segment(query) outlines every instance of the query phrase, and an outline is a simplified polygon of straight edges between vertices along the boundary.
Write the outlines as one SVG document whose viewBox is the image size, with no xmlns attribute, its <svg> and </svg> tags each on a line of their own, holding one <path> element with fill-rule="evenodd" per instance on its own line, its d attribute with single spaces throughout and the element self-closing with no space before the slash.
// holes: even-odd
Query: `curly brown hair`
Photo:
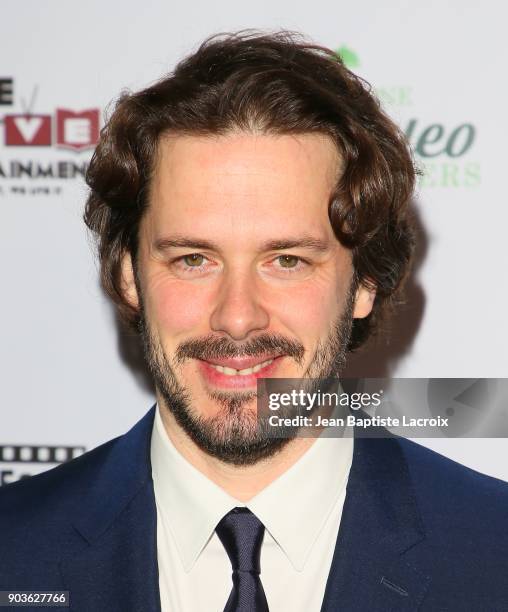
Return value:
<svg viewBox="0 0 508 612">
<path fill-rule="evenodd" d="M 121 259 L 127 250 L 136 264 L 139 223 L 148 204 L 148 194 L 158 142 L 162 134 L 219 135 L 235 130 L 255 131 L 270 134 L 322 133 L 332 138 L 342 159 L 343 171 L 329 201 L 329 218 L 337 239 L 352 251 L 355 281 L 377 291 L 374 305 L 369 317 L 354 320 L 349 350 L 359 347 L 379 325 L 381 316 L 401 289 L 409 267 L 414 246 L 414 234 L 408 208 L 415 184 L 415 168 L 405 136 L 380 107 L 368 84 L 349 70 L 332 50 L 307 42 L 298 34 L 283 32 L 272 34 L 245 31 L 237 33 L 216 35 L 208 39 L 192 54 L 179 63 L 173 73 L 142 91 L 122 94 L 104 128 L 85 178 L 90 189 L 83 220 L 97 237 L 102 286 L 115 303 L 123 320 L 138 330 L 139 314 L 122 294 Z"/>
</svg>

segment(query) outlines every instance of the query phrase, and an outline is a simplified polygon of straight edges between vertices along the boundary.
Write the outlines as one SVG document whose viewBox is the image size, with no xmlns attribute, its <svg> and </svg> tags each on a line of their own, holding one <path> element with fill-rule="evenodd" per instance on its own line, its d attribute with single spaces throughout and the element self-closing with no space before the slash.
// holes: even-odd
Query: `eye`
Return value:
<svg viewBox="0 0 508 612">
<path fill-rule="evenodd" d="M 282 268 L 293 268 L 297 267 L 298 263 L 301 261 L 299 257 L 292 255 L 282 255 L 277 258 L 277 259 Z"/>
<path fill-rule="evenodd" d="M 269 263 L 267 270 L 273 275 L 283 278 L 304 279 L 312 272 L 313 267 L 310 261 L 294 254 L 282 254 L 274 257 Z"/>
<path fill-rule="evenodd" d="M 174 258 L 169 262 L 168 262 L 170 270 L 178 277 L 182 278 L 199 277 L 205 276 L 217 268 L 216 264 L 205 255 L 200 253 L 191 253 Z"/>
<path fill-rule="evenodd" d="M 183 261 L 187 266 L 192 267 L 198 267 L 202 265 L 204 261 L 204 256 L 198 253 L 192 253 L 194 254 L 187 255 L 182 258 Z"/>
</svg>

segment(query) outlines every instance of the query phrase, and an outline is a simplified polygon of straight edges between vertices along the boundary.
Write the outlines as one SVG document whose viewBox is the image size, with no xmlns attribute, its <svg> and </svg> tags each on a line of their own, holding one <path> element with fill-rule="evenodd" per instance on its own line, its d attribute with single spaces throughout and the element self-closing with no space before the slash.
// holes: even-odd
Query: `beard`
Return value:
<svg viewBox="0 0 508 612">
<path fill-rule="evenodd" d="M 252 465 L 263 459 L 273 456 L 298 435 L 298 428 L 293 428 L 282 437 L 275 437 L 267 426 L 267 420 L 257 419 L 257 412 L 245 407 L 257 398 L 257 391 L 207 391 L 209 399 L 220 406 L 218 413 L 211 417 L 202 416 L 197 411 L 189 392 L 178 380 L 175 369 L 190 359 L 228 358 L 272 354 L 280 354 L 294 359 L 298 365 L 302 365 L 305 350 L 302 344 L 278 334 L 262 334 L 240 345 L 224 337 L 209 336 L 184 342 L 178 346 L 171 364 L 159 339 L 152 334 L 144 310 L 139 289 L 140 311 L 139 330 L 142 341 L 145 360 L 158 391 L 164 400 L 165 408 L 171 412 L 178 424 L 200 449 L 223 462 L 235 465 Z M 302 377 L 306 379 L 327 379 L 338 376 L 344 367 L 352 329 L 355 287 L 352 283 L 346 299 L 344 310 L 338 317 L 326 338 L 319 341 L 314 356 Z"/>
</svg>

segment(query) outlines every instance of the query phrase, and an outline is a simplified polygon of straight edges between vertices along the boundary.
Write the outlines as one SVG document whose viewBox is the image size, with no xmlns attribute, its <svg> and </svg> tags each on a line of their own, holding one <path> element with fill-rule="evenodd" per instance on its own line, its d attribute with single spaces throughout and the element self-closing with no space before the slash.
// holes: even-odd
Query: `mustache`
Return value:
<svg viewBox="0 0 508 612">
<path fill-rule="evenodd" d="M 194 359 L 209 360 L 215 358 L 230 358 L 248 356 L 261 356 L 267 353 L 277 353 L 286 355 L 294 358 L 298 364 L 302 363 L 305 350 L 301 343 L 276 334 L 262 334 L 240 345 L 227 338 L 218 338 L 212 335 L 187 341 L 180 344 L 175 353 L 175 362 L 180 366 L 186 359 Z"/>
</svg>

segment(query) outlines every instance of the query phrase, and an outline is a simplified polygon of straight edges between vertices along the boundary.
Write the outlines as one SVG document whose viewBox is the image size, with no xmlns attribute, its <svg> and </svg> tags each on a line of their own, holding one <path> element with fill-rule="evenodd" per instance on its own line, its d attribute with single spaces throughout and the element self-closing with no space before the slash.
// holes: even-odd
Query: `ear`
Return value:
<svg viewBox="0 0 508 612">
<path fill-rule="evenodd" d="M 367 287 L 361 283 L 360 283 L 356 291 L 355 301 L 353 313 L 353 318 L 365 318 L 371 313 L 376 295 L 376 287 Z"/>
<path fill-rule="evenodd" d="M 137 310 L 139 309 L 139 298 L 135 280 L 132 258 L 130 252 L 125 251 L 121 259 L 121 287 L 122 293 L 125 299 L 131 306 Z"/>
</svg>

